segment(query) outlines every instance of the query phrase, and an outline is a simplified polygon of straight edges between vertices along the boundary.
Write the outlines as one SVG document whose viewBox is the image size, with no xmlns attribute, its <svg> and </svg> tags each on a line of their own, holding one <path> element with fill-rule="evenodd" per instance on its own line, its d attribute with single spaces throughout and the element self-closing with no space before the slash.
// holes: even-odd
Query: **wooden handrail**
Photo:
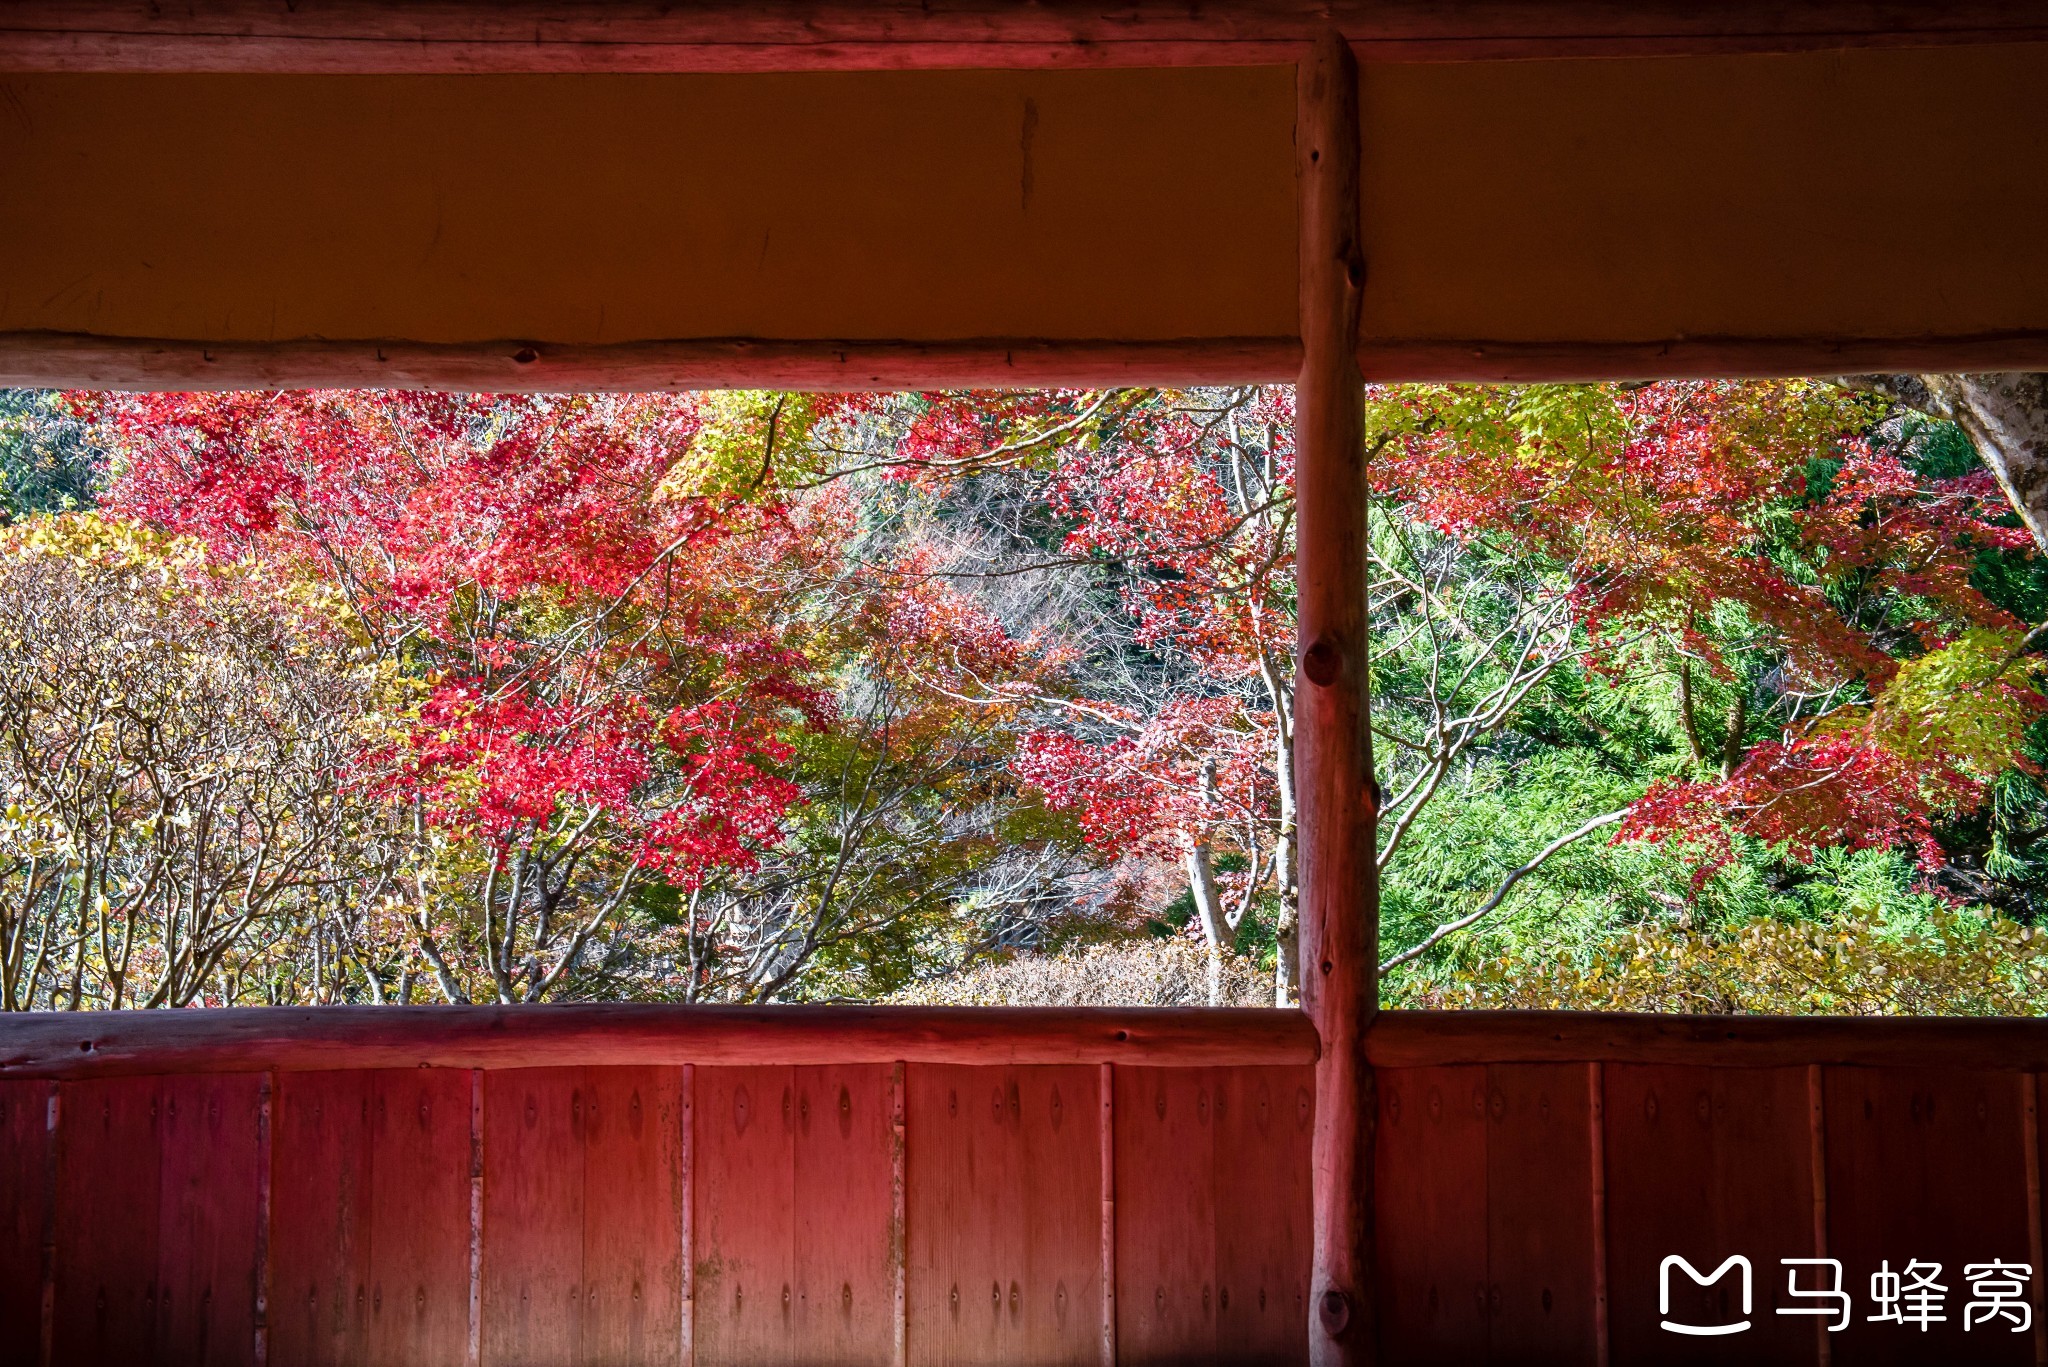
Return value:
<svg viewBox="0 0 2048 1367">
<path fill-rule="evenodd" d="M 908 1062 L 1000 1065 L 1109 1063 L 1144 1066 L 1300 1065 L 1318 1058 L 1316 1033 L 1299 1012 L 1252 1009 L 817 1007 L 703 1007 L 578 1004 L 558 1006 L 247 1008 L 214 1010 L 29 1013 L 0 1018 L 0 1078 L 402 1067 L 482 1068 L 681 1063 L 728 1065 Z M 1392 1010 L 1379 1012 L 1367 1035 L 1367 1057 L 1376 1068 L 1502 1063 L 1601 1062 L 1766 1068 L 1817 1064 L 2048 1070 L 2048 1019 L 1994 1018 L 1705 1016 L 1576 1012 Z"/>
<path fill-rule="evenodd" d="M 1978 1068 L 2031 1071 L 2048 1069 L 2048 1019 L 1939 1017 L 1802 1017 L 1747 1015 L 1672 1015 L 1527 1011 L 1410 1011 L 1381 1011 L 1367 1037 L 1368 1059 L 1378 1068 L 1529 1062 L 1613 1062 L 1756 1068 L 1821 1064 L 1911 1067 Z"/>
<path fill-rule="evenodd" d="M 429 1067 L 475 1068 L 692 1063 L 706 1066 L 889 1063 L 1228 1066 L 1312 1063 L 1318 1054 L 1315 1031 L 1298 1011 L 1261 1009 L 949 1008 L 869 1006 L 755 1007 L 577 1004 L 549 1006 L 251 1008 L 23 1014 L 0 1019 L 0 1078 Z"/>
</svg>

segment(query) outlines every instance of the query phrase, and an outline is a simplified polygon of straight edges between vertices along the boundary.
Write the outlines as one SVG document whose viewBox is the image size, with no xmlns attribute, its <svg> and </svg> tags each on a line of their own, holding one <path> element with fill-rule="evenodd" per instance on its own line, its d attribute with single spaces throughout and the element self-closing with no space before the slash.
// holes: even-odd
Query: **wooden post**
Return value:
<svg viewBox="0 0 2048 1367">
<path fill-rule="evenodd" d="M 1296 148 L 1300 243 L 1300 304 L 1304 359 L 1296 395 L 1299 639 L 1295 750 L 1301 846 L 1301 1002 L 1321 1035 L 1313 1157 L 1314 1243 L 1311 1287 L 1310 1360 L 1325 1367 L 1369 1363 L 1376 1356 L 1373 1296 L 1372 1130 L 1376 1109 L 1364 1038 L 1377 1007 L 1376 795 L 1367 719 L 1366 484 L 1363 462 L 1363 385 L 1355 354 L 1365 266 L 1359 242 L 1359 129 L 1357 67 L 1346 41 L 1334 29 L 1317 38 L 1298 70 Z"/>
</svg>

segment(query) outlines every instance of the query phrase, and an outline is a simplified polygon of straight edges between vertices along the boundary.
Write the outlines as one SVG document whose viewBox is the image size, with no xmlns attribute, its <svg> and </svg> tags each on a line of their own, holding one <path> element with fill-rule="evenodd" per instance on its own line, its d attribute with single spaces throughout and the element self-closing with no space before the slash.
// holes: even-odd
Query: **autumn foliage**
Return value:
<svg viewBox="0 0 2048 1367">
<path fill-rule="evenodd" d="M 98 512 L 30 518 L 0 545 L 0 616 L 18 625 L 13 796 L 3 831 L 29 910 L 0 926 L 7 1004 L 339 998 L 531 1001 L 577 994 L 734 1001 L 890 989 L 963 970 L 1002 979 L 1010 953 L 1065 945 L 1092 982 L 1117 936 L 1175 934 L 1201 946 L 1211 1000 L 1243 997 L 1245 963 L 1265 958 L 1288 997 L 1296 914 L 1293 749 L 1295 517 L 1291 393 L 1241 390 L 861 395 L 452 396 L 368 391 L 70 396 L 65 421 L 100 442 Z M 1454 964 L 1465 920 L 1533 889 L 1593 833 L 1672 863 L 1679 892 L 1630 891 L 1685 921 L 1722 873 L 1904 851 L 1932 878 L 2032 766 L 2037 643 L 1999 576 L 2029 573 L 2031 544 L 1981 467 L 1938 460 L 1878 402 L 1822 383 L 1670 382 L 1606 386 L 1372 388 L 1367 394 L 1374 716 L 1391 963 Z M 165 743 L 139 768 L 116 746 L 91 760 L 121 819 L 94 836 L 52 779 L 104 714 Z M 245 825 L 188 830 L 144 811 L 150 782 L 240 746 L 207 799 Z M 1525 826 L 1481 832 L 1503 852 L 1464 859 L 1440 813 L 1538 788 Z M 173 888 L 220 884 L 248 849 L 301 848 L 188 925 L 159 915 Z M 171 727 L 164 683 L 221 700 L 215 729 Z M 308 796 L 295 817 L 243 760 L 263 753 Z M 146 644 L 81 654 L 66 632 Z M 210 623 L 240 644 L 215 658 L 201 647 Z M 155 694 L 123 677 L 147 653 Z"/>
</svg>

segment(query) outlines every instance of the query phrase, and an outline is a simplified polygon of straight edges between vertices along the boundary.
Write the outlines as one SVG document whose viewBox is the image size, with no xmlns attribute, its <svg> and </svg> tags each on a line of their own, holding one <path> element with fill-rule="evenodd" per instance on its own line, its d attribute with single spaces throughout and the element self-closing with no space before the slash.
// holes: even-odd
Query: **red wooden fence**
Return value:
<svg viewBox="0 0 2048 1367">
<path fill-rule="evenodd" d="M 581 1007 L 523 1010 L 354 1010 L 46 1016 L 0 1022 L 0 1363 L 1287 1363 L 1306 1357 L 1312 1035 L 1296 1012 L 707 1011 Z M 1385 1363 L 2038 1363 L 2048 1358 L 2039 1276 L 2027 1284 L 2032 1325 L 1963 1325 L 1970 1263 L 2042 1263 L 2036 1070 L 2048 1065 L 2048 1023 L 2009 1021 L 1801 1021 L 1390 1012 L 1375 1024 L 1378 1348 Z M 1869 1275 L 1916 1259 L 1942 1264 L 1946 1320 L 1921 1329 L 1870 1320 Z M 1737 1253 L 1755 1269 L 1751 1329 L 1722 1339 L 1673 1335 L 1664 1319 L 1714 1325 L 1740 1318 L 1734 1277 L 1659 1301 L 1660 1264 L 1674 1254 L 1706 1273 Z M 1838 1258 L 1855 1311 L 1844 1332 L 1792 1314 L 1781 1258 Z"/>
<path fill-rule="evenodd" d="M 1295 1012 L 682 1011 L 604 1008 L 370 1010 L 45 1016 L 0 1023 L 0 1363 L 902 1363 L 1298 1362 L 1305 1351 L 1313 1033 Z"/>
<path fill-rule="evenodd" d="M 2048 1021 L 1822 1020 L 1393 1012 L 1383 1016 L 1369 1040 L 1377 1081 L 1377 1238 L 1382 1352 L 1387 1363 L 2037 1364 L 2048 1361 L 2048 1323 L 2042 1316 L 2041 1138 L 2036 1121 L 2037 1069 L 2048 1066 Z M 1925 1328 L 1871 1320 L 1870 1275 L 1916 1260 L 1941 1264 L 1945 1320 Z M 2028 1328 L 2016 1333 L 2012 1316 L 1965 1330 L 1969 1264 L 2028 1264 Z M 1835 1258 L 1853 1303 L 1848 1327 L 1832 1333 L 1833 1317 L 1777 1313 L 1818 1304 L 1788 1295 L 1786 1258 Z M 1736 1273 L 1702 1289 L 1674 1271 L 1669 1315 L 1660 1308 L 1662 1260 L 1676 1255 L 1707 1275 L 1734 1254 L 1751 1261 L 1754 1305 L 1742 1314 Z M 1750 1329 L 1723 1337 L 1679 1335 L 1661 1327 L 1665 1320 L 1708 1328 L 1748 1320 Z M 1813 1290 L 1827 1273 L 1808 1266 L 1798 1285 Z"/>
</svg>

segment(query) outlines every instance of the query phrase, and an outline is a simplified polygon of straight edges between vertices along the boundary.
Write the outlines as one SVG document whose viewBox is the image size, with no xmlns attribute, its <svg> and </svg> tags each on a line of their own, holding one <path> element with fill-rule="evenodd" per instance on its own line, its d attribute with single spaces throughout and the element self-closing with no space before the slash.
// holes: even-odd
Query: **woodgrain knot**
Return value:
<svg viewBox="0 0 2048 1367">
<path fill-rule="evenodd" d="M 1351 1313 L 1350 1298 L 1342 1291 L 1332 1288 L 1324 1292 L 1318 1303 L 1318 1320 L 1326 1335 L 1333 1337 L 1340 1336 L 1348 1325 Z"/>
<path fill-rule="evenodd" d="M 1328 687 L 1336 682 L 1341 672 L 1342 661 L 1338 650 L 1326 640 L 1320 639 L 1310 645 L 1302 655 L 1301 664 L 1304 675 L 1317 686 Z"/>
</svg>

